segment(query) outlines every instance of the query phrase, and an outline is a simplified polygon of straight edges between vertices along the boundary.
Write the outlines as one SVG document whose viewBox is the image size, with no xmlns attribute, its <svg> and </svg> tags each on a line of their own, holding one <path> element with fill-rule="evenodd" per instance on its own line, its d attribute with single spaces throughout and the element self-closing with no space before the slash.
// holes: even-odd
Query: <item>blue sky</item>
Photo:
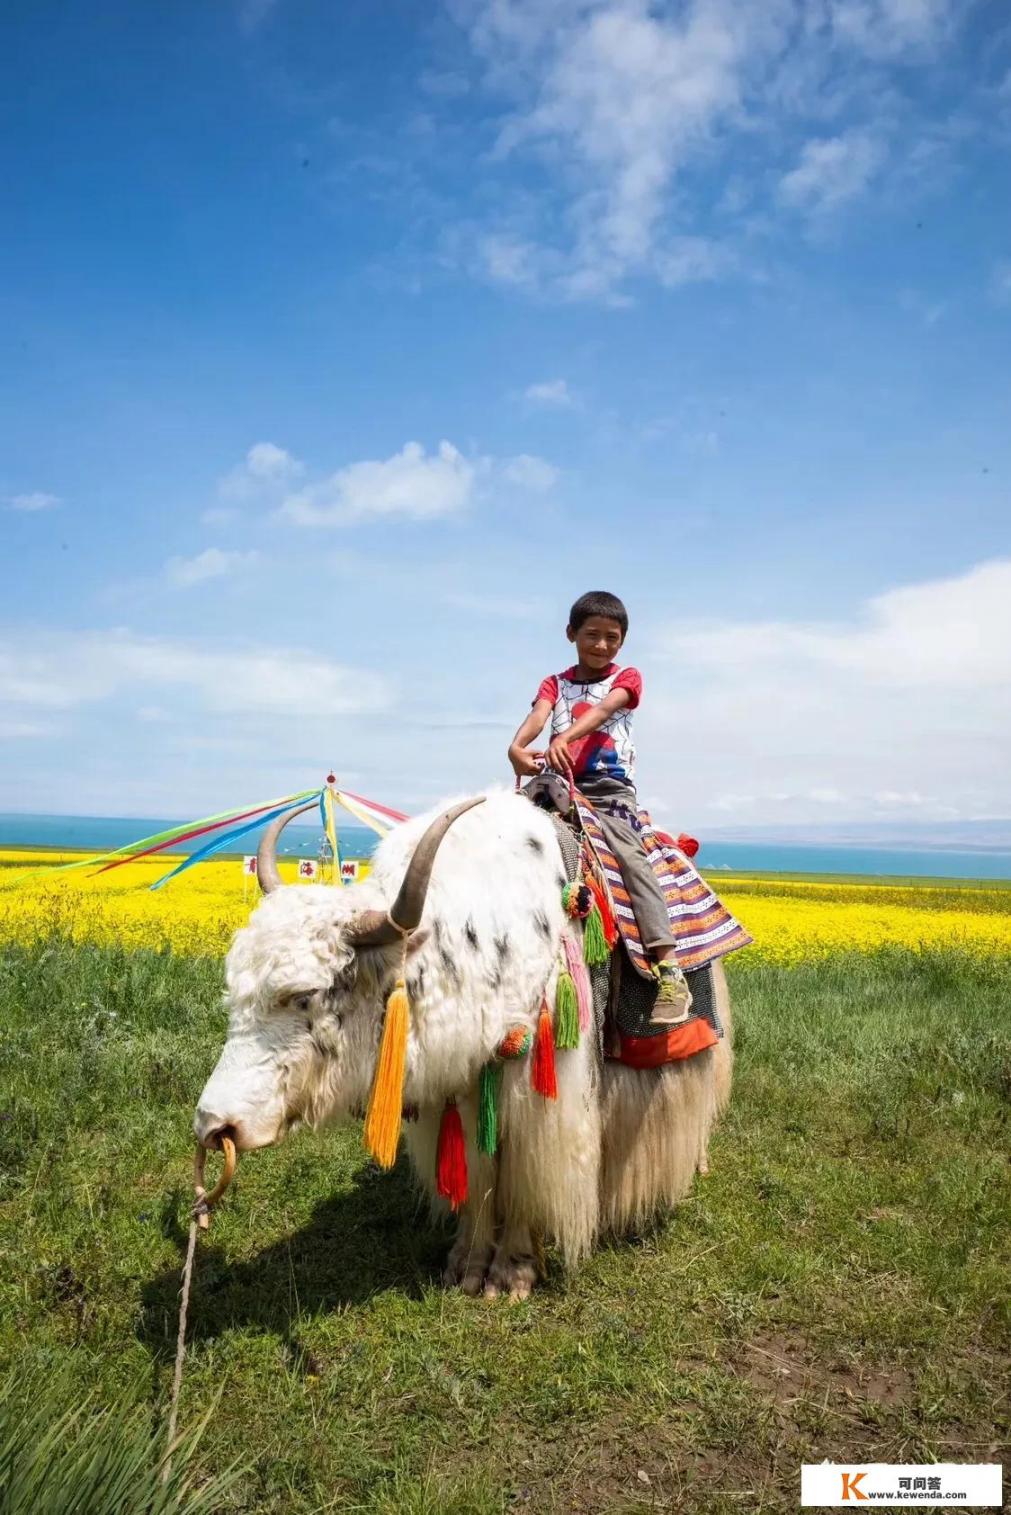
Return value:
<svg viewBox="0 0 1011 1515">
<path fill-rule="evenodd" d="M 0 809 L 190 815 L 308 785 L 332 763 L 351 788 L 409 809 L 507 774 L 504 750 L 542 675 L 565 666 L 567 605 L 589 586 L 621 593 L 633 620 L 623 659 L 642 669 L 640 791 L 669 824 L 690 828 L 1009 816 L 1011 640 L 1011 201 L 1011 22 L 1003 5 L 932 0 L 710 0 L 653 6 L 626 0 L 434 0 L 430 5 L 289 0 L 70 7 L 41 0 L 0 20 L 4 237 L 0 243 L 0 540 L 5 568 L 0 624 Z"/>
</svg>

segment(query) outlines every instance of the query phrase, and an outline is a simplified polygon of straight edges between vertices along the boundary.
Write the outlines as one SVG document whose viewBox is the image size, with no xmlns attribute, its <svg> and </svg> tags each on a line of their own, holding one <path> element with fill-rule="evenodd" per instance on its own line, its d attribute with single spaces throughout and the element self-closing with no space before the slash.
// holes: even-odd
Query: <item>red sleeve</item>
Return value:
<svg viewBox="0 0 1011 1515">
<path fill-rule="evenodd" d="M 612 686 L 612 691 L 616 689 L 625 689 L 629 694 L 629 709 L 634 710 L 640 703 L 642 691 L 642 679 L 638 670 L 631 667 L 625 667 L 619 672 Z"/>
<path fill-rule="evenodd" d="M 551 675 L 542 680 L 532 705 L 543 699 L 548 701 L 553 707 L 557 701 L 559 696 L 557 676 Z"/>
</svg>

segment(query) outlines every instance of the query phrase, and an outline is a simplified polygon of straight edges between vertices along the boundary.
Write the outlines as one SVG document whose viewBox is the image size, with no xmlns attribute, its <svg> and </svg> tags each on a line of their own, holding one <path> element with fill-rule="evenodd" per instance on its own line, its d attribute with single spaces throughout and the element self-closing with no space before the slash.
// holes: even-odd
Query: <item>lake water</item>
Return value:
<svg viewBox="0 0 1011 1515">
<path fill-rule="evenodd" d="M 715 841 L 703 844 L 696 862 L 708 873 L 726 870 L 767 872 L 854 874 L 866 876 L 917 876 L 1011 880 L 1011 851 L 960 851 L 943 848 L 914 850 L 814 844 Z M 157 818 L 119 818 L 13 814 L 0 814 L 0 847 L 24 846 L 76 849 L 97 853 L 108 852 L 181 823 Z M 283 833 L 281 855 L 315 857 L 321 828 L 293 823 Z M 371 855 L 378 840 L 372 831 L 353 825 L 338 826 L 342 854 L 360 859 Z M 223 851 L 219 857 L 235 856 L 255 851 L 259 830 L 242 837 L 233 852 Z"/>
<path fill-rule="evenodd" d="M 105 853 L 182 824 L 178 819 L 91 817 L 22 814 L 0 814 L 0 847 L 42 847 Z M 293 822 L 284 830 L 278 855 L 316 857 L 322 829 Z M 379 838 L 371 831 L 356 825 L 344 825 L 338 822 L 338 841 L 344 855 L 355 858 L 370 856 Z M 236 845 L 215 855 L 219 858 L 236 857 L 255 852 L 263 827 L 259 827 L 237 840 Z M 209 835 L 188 845 L 192 849 L 211 839 Z M 186 843 L 177 848 L 181 853 L 189 850 Z"/>
</svg>

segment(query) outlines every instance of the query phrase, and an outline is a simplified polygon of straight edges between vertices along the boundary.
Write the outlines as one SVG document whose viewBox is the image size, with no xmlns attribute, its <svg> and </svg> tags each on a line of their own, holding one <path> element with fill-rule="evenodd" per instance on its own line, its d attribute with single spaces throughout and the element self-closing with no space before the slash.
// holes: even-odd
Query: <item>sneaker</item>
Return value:
<svg viewBox="0 0 1011 1515">
<path fill-rule="evenodd" d="M 680 1024 L 687 1019 L 692 1005 L 692 995 L 683 972 L 671 958 L 652 965 L 652 971 L 658 983 L 659 991 L 649 1024 L 672 1026 Z"/>
</svg>

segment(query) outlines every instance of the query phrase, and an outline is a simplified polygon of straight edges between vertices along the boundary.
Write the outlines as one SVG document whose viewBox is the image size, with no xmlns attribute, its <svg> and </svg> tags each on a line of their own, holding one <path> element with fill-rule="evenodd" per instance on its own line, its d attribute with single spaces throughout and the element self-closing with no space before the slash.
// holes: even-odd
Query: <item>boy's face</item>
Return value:
<svg viewBox="0 0 1011 1515">
<path fill-rule="evenodd" d="M 613 661 L 623 643 L 623 633 L 617 620 L 604 616 L 591 616 L 575 631 L 570 625 L 567 629 L 568 640 L 574 644 L 580 661 L 585 667 L 595 670 L 603 670 Z"/>
</svg>

